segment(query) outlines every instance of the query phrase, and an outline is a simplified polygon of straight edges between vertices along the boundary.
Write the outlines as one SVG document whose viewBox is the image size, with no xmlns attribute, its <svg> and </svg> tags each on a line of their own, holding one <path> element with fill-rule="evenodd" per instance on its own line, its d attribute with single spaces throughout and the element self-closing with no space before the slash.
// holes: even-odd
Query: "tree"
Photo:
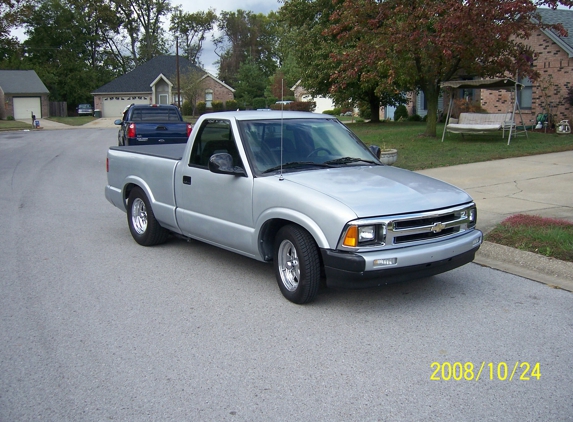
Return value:
<svg viewBox="0 0 573 422">
<path fill-rule="evenodd" d="M 109 60 L 103 48 L 105 44 L 101 37 L 104 27 L 113 26 L 113 18 L 110 24 L 110 9 L 106 9 L 105 4 L 91 0 L 46 0 L 24 20 L 28 38 L 23 44 L 25 51 L 22 66 L 26 68 L 33 68 L 49 89 L 51 99 L 57 101 L 66 101 L 74 105 L 79 103 L 91 101 L 91 91 L 115 76 L 113 64 Z"/>
<path fill-rule="evenodd" d="M 18 40 L 10 34 L 13 29 L 19 27 L 25 18 L 30 15 L 33 7 L 31 0 L 2 0 L 0 3 L 0 66 L 3 68 L 18 68 L 21 59 L 20 44 Z"/>
<path fill-rule="evenodd" d="M 163 20 L 170 13 L 172 8 L 169 0 L 113 0 L 115 7 L 119 14 L 122 20 L 122 28 L 125 30 L 130 41 L 130 53 L 137 63 L 143 63 L 158 55 L 163 54 L 167 52 L 166 41 L 163 26 L 162 28 Z"/>
<path fill-rule="evenodd" d="M 218 19 L 214 9 L 210 9 L 206 12 L 187 13 L 182 11 L 181 7 L 177 6 L 174 10 L 171 16 L 171 23 L 170 30 L 175 36 L 179 37 L 184 55 L 194 65 L 200 65 L 199 58 L 205 38 L 207 33 L 213 30 L 214 23 Z"/>
<path fill-rule="evenodd" d="M 541 25 L 533 20 L 536 6 L 545 5 L 554 7 L 559 3 L 571 5 L 571 1 L 488 0 L 474 1 L 444 0 L 362 0 L 358 1 L 334 0 L 336 11 L 329 16 L 334 24 L 327 33 L 336 37 L 338 44 L 343 46 L 351 42 L 355 43 L 354 49 L 334 54 L 334 59 L 340 65 L 337 77 L 343 81 L 361 72 L 388 76 L 383 79 L 385 85 L 395 84 L 424 92 L 428 103 L 426 135 L 436 137 L 437 109 L 441 82 L 450 80 L 462 72 L 471 76 L 490 77 L 519 73 L 535 80 L 537 75 L 530 65 L 531 51 L 522 43 Z M 564 30 L 559 26 L 554 27 L 558 30 Z"/>
<path fill-rule="evenodd" d="M 247 58 L 240 66 L 238 73 L 238 81 L 235 87 L 235 98 L 241 106 L 252 105 L 254 98 L 260 98 L 264 96 L 266 84 L 266 78 L 263 71 L 255 61 L 253 58 Z"/>
<path fill-rule="evenodd" d="M 348 36 L 343 40 L 330 30 L 334 22 L 335 12 L 342 6 L 331 0 L 286 0 L 280 11 L 280 15 L 290 27 L 290 35 L 296 48 L 291 48 L 290 52 L 296 57 L 303 85 L 311 95 L 328 95 L 339 105 L 348 105 L 355 106 L 360 102 L 368 103 L 372 122 L 379 122 L 379 109 L 381 105 L 397 105 L 405 100 L 397 83 L 385 83 L 386 74 L 374 64 L 360 66 L 356 63 L 353 71 L 348 71 L 346 67 L 347 63 L 344 59 L 356 49 L 359 41 Z"/>
<path fill-rule="evenodd" d="M 180 86 L 182 97 L 191 104 L 193 115 L 195 115 L 197 110 L 197 101 L 200 95 L 203 91 L 202 84 L 202 77 L 204 76 L 204 72 L 202 72 L 198 69 L 189 68 L 189 70 L 184 73 L 180 76 Z"/>
<path fill-rule="evenodd" d="M 265 78 L 271 76 L 277 68 L 275 48 L 277 44 L 277 35 L 273 30 L 273 20 L 276 15 L 272 13 L 267 16 L 239 9 L 235 12 L 222 12 L 217 22 L 222 35 L 214 40 L 219 66 L 218 78 L 233 86 L 237 84 L 237 77 L 240 66 L 248 58 L 252 59 L 263 73 Z"/>
</svg>

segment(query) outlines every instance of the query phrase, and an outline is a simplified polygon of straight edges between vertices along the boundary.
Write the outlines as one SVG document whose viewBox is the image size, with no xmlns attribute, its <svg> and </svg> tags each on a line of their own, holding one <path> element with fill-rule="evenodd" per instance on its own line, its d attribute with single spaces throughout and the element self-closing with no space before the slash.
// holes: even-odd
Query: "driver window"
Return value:
<svg viewBox="0 0 573 422">
<path fill-rule="evenodd" d="M 209 159 L 213 154 L 220 153 L 227 153 L 231 155 L 233 159 L 233 165 L 244 168 L 238 152 L 231 125 L 229 120 L 209 119 L 203 123 L 195 140 L 191 153 L 189 165 L 195 167 L 208 168 Z"/>
</svg>

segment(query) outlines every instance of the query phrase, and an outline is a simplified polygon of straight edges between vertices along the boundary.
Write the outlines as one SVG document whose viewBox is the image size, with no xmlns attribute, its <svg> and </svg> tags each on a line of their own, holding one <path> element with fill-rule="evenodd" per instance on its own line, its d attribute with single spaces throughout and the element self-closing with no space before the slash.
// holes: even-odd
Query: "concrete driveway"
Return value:
<svg viewBox="0 0 573 422">
<path fill-rule="evenodd" d="M 421 173 L 447 182 L 463 189 L 470 194 L 478 206 L 478 227 L 486 233 L 509 216 L 520 213 L 573 221 L 573 151 L 562 152 L 468 164 L 418 171 Z"/>
</svg>

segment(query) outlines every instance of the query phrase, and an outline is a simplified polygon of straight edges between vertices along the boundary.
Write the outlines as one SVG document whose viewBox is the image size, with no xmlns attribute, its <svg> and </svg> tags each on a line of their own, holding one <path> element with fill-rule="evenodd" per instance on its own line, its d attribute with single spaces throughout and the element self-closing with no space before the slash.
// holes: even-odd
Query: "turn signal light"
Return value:
<svg viewBox="0 0 573 422">
<path fill-rule="evenodd" d="M 358 244 L 358 230 L 357 226 L 350 226 L 346 232 L 345 239 L 344 237 L 343 245 L 349 247 L 356 247 Z"/>
</svg>

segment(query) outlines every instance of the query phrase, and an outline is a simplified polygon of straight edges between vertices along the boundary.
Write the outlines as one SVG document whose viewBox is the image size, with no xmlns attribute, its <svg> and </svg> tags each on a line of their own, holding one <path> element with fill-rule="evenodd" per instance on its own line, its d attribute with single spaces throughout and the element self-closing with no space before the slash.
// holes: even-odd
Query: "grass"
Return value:
<svg viewBox="0 0 573 422">
<path fill-rule="evenodd" d="M 535 132 L 528 132 L 529 140 L 522 134 L 511 140 L 511 144 L 507 146 L 507 135 L 503 140 L 500 132 L 481 135 L 464 135 L 447 133 L 443 144 L 441 140 L 443 124 L 437 126 L 437 138 L 424 137 L 425 123 L 421 122 L 384 122 L 379 124 L 365 123 L 355 123 L 347 125 L 364 143 L 398 149 L 398 160 L 394 166 L 412 170 L 417 170 L 501 159 L 569 150 L 573 150 L 573 135 L 560 135 Z"/>
<path fill-rule="evenodd" d="M 573 223 L 567 221 L 520 214 L 518 214 L 505 220 L 494 229 L 486 235 L 485 240 L 495 243 L 539 254 L 561 260 L 573 262 Z"/>
<path fill-rule="evenodd" d="M 32 129 L 32 124 L 30 123 L 25 123 L 20 121 L 8 120 L 0 120 L 0 130 L 17 130 L 28 129 Z"/>
<path fill-rule="evenodd" d="M 92 121 L 96 120 L 96 118 L 92 116 L 77 116 L 73 117 L 50 117 L 49 120 L 68 125 L 73 126 L 81 126 Z"/>
</svg>

